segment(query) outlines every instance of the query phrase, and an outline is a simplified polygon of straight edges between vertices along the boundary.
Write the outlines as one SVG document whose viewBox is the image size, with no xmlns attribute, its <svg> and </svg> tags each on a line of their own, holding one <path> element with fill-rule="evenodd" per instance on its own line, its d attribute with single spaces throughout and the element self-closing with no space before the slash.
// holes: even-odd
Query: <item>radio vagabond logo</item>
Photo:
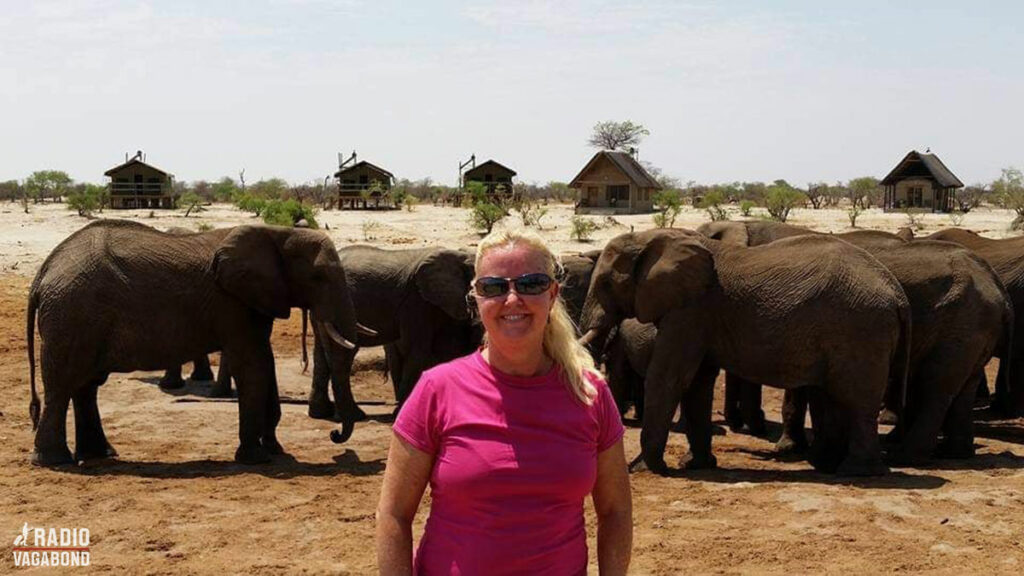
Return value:
<svg viewBox="0 0 1024 576">
<path fill-rule="evenodd" d="M 88 528 L 62 528 L 32 527 L 26 522 L 14 540 L 13 551 L 15 567 L 28 567 L 51 566 L 63 567 L 90 566 L 90 534 Z"/>
</svg>

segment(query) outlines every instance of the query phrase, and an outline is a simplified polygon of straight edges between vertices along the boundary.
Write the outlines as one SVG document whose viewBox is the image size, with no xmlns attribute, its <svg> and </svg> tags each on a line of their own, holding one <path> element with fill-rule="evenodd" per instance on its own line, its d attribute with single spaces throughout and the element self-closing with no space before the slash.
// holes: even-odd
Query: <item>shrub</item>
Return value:
<svg viewBox="0 0 1024 576">
<path fill-rule="evenodd" d="M 965 213 L 960 210 L 955 210 L 949 214 L 950 220 L 953 226 L 960 227 L 964 219 Z"/>
<path fill-rule="evenodd" d="M 992 193 L 1002 207 L 1014 210 L 1017 215 L 1011 225 L 1011 229 L 1021 229 L 1024 225 L 1024 173 L 1014 168 L 1002 169 L 1002 176 L 991 185 Z"/>
<path fill-rule="evenodd" d="M 381 227 L 379 222 L 372 220 L 364 220 L 361 224 L 361 228 L 364 241 L 369 241 L 376 238 L 375 234 Z"/>
<path fill-rule="evenodd" d="M 251 212 L 255 216 L 260 216 L 269 202 L 263 198 L 259 197 L 247 192 L 236 195 L 235 202 L 236 207 L 245 212 Z"/>
<path fill-rule="evenodd" d="M 726 210 L 720 205 L 726 201 L 721 191 L 716 189 L 710 189 L 704 196 L 700 203 L 699 207 L 707 211 L 712 221 L 721 221 L 729 219 Z"/>
<path fill-rule="evenodd" d="M 201 207 L 202 199 L 199 194 L 191 190 L 186 192 L 180 197 L 179 201 L 182 206 L 187 208 L 184 217 L 187 217 L 194 211 L 198 213 L 204 209 Z"/>
<path fill-rule="evenodd" d="M 847 211 L 847 215 L 850 221 L 851 227 L 856 228 L 856 220 L 863 210 L 858 204 L 853 204 L 849 210 Z"/>
<path fill-rule="evenodd" d="M 589 242 L 591 238 L 592 233 L 599 228 L 598 224 L 592 220 L 578 216 L 572 216 L 571 223 L 570 238 L 582 242 Z"/>
<path fill-rule="evenodd" d="M 474 203 L 471 208 L 470 217 L 470 223 L 475 229 L 484 231 L 485 234 L 489 234 L 492 230 L 495 224 L 506 216 L 506 212 L 502 207 L 487 201 L 480 201 Z"/>
<path fill-rule="evenodd" d="M 519 199 L 514 205 L 514 209 L 519 212 L 523 226 L 533 226 L 541 230 L 542 228 L 540 221 L 548 213 L 548 209 L 540 205 L 531 199 L 524 196 Z"/>
<path fill-rule="evenodd" d="M 678 190 L 670 189 L 665 189 L 655 194 L 652 198 L 652 202 L 657 212 L 653 217 L 655 225 L 660 228 L 673 227 L 675 221 L 682 209 L 682 195 Z"/>
<path fill-rule="evenodd" d="M 789 214 L 792 209 L 798 206 L 802 206 L 806 201 L 806 196 L 800 191 L 783 182 L 779 182 L 769 187 L 765 197 L 765 204 L 771 219 L 781 222 L 786 222 Z"/>
<path fill-rule="evenodd" d="M 101 191 L 102 187 L 90 184 L 85 184 L 74 188 L 67 193 L 66 200 L 68 209 L 76 210 L 79 216 L 87 217 L 92 215 L 92 212 L 101 207 Z"/>
<path fill-rule="evenodd" d="M 262 212 L 262 217 L 265 223 L 269 225 L 292 227 L 301 220 L 306 220 L 309 228 L 314 229 L 319 228 L 315 218 L 316 211 L 312 206 L 303 204 L 293 199 L 286 200 L 271 200 L 267 202 Z"/>
<path fill-rule="evenodd" d="M 213 229 L 212 225 L 206 222 L 199 222 L 197 225 L 197 231 L 201 232 L 205 232 Z"/>
<path fill-rule="evenodd" d="M 919 230 L 923 228 L 923 224 L 924 214 L 920 212 L 915 212 L 908 208 L 904 210 L 908 223 L 907 226 L 914 230 Z"/>
<path fill-rule="evenodd" d="M 740 211 L 742 216 L 746 217 L 750 217 L 752 209 L 755 205 L 753 201 L 749 200 L 742 200 L 740 203 Z"/>
</svg>

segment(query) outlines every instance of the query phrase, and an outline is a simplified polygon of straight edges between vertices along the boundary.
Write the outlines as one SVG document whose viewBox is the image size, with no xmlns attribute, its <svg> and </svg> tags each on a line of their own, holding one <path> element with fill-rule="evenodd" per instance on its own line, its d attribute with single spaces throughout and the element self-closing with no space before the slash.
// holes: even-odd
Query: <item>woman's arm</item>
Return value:
<svg viewBox="0 0 1024 576">
<path fill-rule="evenodd" d="M 597 517 L 598 527 L 597 540 L 599 573 L 603 576 L 626 575 L 630 561 L 632 544 L 632 512 L 631 493 L 622 440 L 621 439 L 611 447 L 598 454 L 597 477 L 592 497 Z"/>
<path fill-rule="evenodd" d="M 379 572 L 383 575 L 412 575 L 412 524 L 433 467 L 433 456 L 416 449 L 393 432 L 388 456 L 380 499 L 376 515 L 376 541 Z"/>
</svg>

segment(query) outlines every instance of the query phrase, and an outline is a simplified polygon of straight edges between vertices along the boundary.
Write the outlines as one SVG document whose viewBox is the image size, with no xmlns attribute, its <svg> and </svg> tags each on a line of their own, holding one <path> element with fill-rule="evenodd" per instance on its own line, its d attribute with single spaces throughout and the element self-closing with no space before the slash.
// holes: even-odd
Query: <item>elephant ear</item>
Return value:
<svg viewBox="0 0 1024 576">
<path fill-rule="evenodd" d="M 647 243 L 638 257 L 634 274 L 636 281 L 634 308 L 637 320 L 642 323 L 655 323 L 672 309 L 688 306 L 697 303 L 711 285 L 714 272 L 714 263 L 710 252 L 694 239 L 675 236 L 665 234 L 655 237 Z"/>
<path fill-rule="evenodd" d="M 266 315 L 283 319 L 290 316 L 289 293 L 285 279 L 286 273 L 280 252 L 265 228 L 251 226 L 241 226 L 232 231 L 224 240 L 216 251 L 213 260 L 213 269 L 217 284 L 224 290 L 250 307 Z"/>
<path fill-rule="evenodd" d="M 415 282 L 420 294 L 423 299 L 444 311 L 449 316 L 462 322 L 470 319 L 466 298 L 473 273 L 473 257 L 465 253 L 448 250 L 440 250 L 426 257 L 421 263 L 415 273 Z"/>
<path fill-rule="evenodd" d="M 736 222 L 716 222 L 712 223 L 707 223 L 698 228 L 698 232 L 702 233 L 709 238 L 721 241 L 728 244 L 745 246 L 749 246 L 749 235 L 747 227 L 744 223 Z"/>
</svg>

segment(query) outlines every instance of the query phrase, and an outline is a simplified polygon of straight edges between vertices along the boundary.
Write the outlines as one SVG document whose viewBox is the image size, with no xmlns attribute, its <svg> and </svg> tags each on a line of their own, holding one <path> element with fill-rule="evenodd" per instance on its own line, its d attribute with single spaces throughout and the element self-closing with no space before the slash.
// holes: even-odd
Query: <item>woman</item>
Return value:
<svg viewBox="0 0 1024 576">
<path fill-rule="evenodd" d="M 485 330 L 484 346 L 473 354 L 425 371 L 396 419 L 377 515 L 377 552 L 381 574 L 586 574 L 587 553 L 583 500 L 591 494 L 598 521 L 598 563 L 601 574 L 625 574 L 629 563 L 632 539 L 631 498 L 622 442 L 623 426 L 607 386 L 596 373 L 590 354 L 575 340 L 575 330 L 558 295 L 556 258 L 535 233 L 501 231 L 490 234 L 478 246 L 475 265 L 476 276 L 470 291 Z M 431 487 L 432 508 L 413 562 L 412 523 L 428 481 Z"/>
</svg>

